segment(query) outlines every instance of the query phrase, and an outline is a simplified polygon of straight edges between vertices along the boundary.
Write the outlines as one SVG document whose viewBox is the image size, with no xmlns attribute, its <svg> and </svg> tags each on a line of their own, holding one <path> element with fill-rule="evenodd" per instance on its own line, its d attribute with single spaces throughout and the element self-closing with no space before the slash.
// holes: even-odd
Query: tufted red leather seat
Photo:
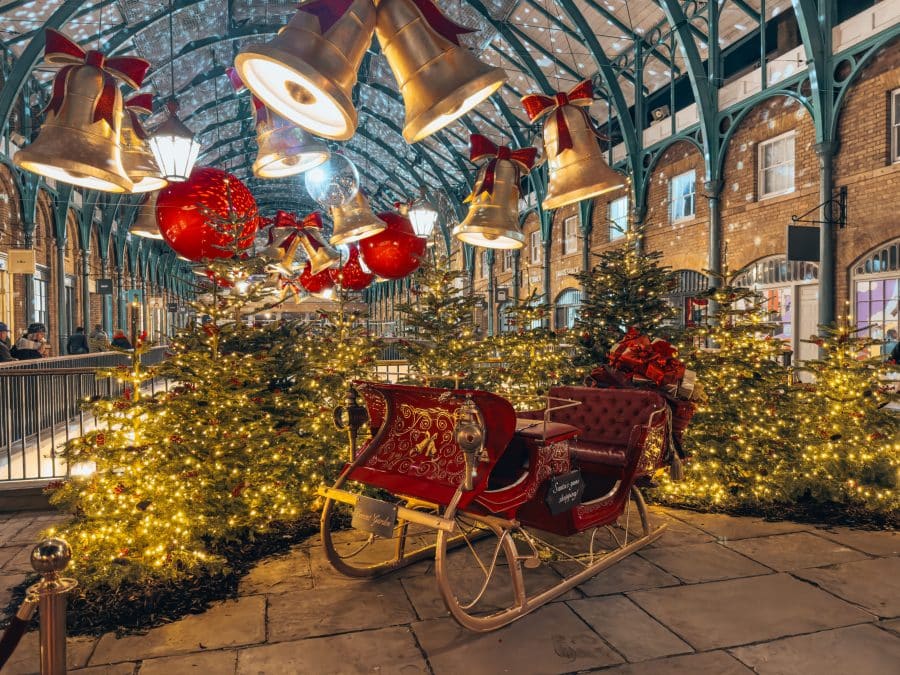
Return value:
<svg viewBox="0 0 900 675">
<path fill-rule="evenodd" d="M 516 419 L 516 435 L 524 438 L 544 442 L 551 443 L 577 436 L 581 433 L 580 429 L 568 424 L 551 421 L 544 425 L 542 415 L 539 419 L 535 418 Z"/>
</svg>

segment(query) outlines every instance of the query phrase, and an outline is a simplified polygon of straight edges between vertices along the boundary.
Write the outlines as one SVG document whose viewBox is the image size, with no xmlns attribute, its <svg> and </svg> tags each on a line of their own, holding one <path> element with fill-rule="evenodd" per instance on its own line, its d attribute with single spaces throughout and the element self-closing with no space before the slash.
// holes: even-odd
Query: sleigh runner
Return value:
<svg viewBox="0 0 900 675">
<path fill-rule="evenodd" d="M 359 382 L 337 418 L 350 432 L 352 457 L 333 486 L 320 489 L 324 502 L 321 525 L 325 554 L 339 573 L 368 579 L 433 556 L 438 587 L 448 610 L 459 623 L 474 631 L 490 631 L 516 620 L 660 537 L 665 526 L 651 528 L 643 498 L 635 483 L 661 468 L 670 456 L 670 412 L 663 397 L 652 391 L 560 387 L 551 389 L 546 410 L 518 415 L 508 400 L 488 392 Z M 365 540 L 339 546 L 332 536 L 332 515 L 336 501 L 355 506 L 354 524 L 371 533 Z M 568 570 L 560 582 L 534 593 L 527 592 L 524 570 L 536 568 L 549 558 Z M 353 482 L 389 492 L 398 502 L 374 500 L 349 489 Z M 498 603 L 494 587 L 508 578 L 509 597 Z M 367 427 L 372 436 L 357 453 L 355 447 L 358 433 Z M 638 534 L 631 534 L 631 503 L 639 521 Z M 599 528 L 608 528 L 607 546 L 600 551 Z M 456 549 L 470 561 L 462 565 L 448 553 Z M 354 401 L 355 391 L 363 396 L 365 408 Z M 624 530 L 613 527 L 624 514 Z M 583 542 L 583 550 L 571 550 Z"/>
</svg>

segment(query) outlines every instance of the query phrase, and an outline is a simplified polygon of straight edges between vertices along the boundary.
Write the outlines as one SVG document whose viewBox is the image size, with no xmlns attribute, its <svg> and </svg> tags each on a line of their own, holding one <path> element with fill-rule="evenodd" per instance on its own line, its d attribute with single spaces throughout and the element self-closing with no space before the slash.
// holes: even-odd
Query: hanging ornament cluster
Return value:
<svg viewBox="0 0 900 675">
<path fill-rule="evenodd" d="M 46 112 L 46 119 L 33 143 L 17 152 L 12 160 L 17 166 L 46 177 L 85 188 L 114 193 L 131 192 L 135 182 L 125 169 L 120 142 L 124 109 L 119 82 L 135 89 L 140 88 L 150 63 L 137 57 L 107 57 L 98 50 L 85 51 L 69 38 L 55 30 L 46 29 L 45 63 L 64 67 L 54 77 L 51 96 Z"/>
<path fill-rule="evenodd" d="M 524 236 L 519 227 L 519 183 L 522 171 L 530 171 L 534 164 L 537 152 L 536 148 L 511 149 L 505 146 L 498 146 L 482 135 L 474 134 L 470 136 L 470 158 L 472 162 L 488 161 L 479 171 L 473 190 L 466 201 L 471 202 L 467 216 L 453 231 L 453 236 L 463 242 L 475 246 L 500 249 L 517 249 L 524 246 Z"/>
<path fill-rule="evenodd" d="M 406 120 L 402 134 L 409 144 L 420 141 L 449 124 L 495 92 L 508 79 L 504 71 L 481 63 L 459 43 L 459 35 L 470 31 L 448 20 L 431 0 L 379 0 L 377 10 L 373 0 L 314 0 L 300 6 L 296 14 L 271 42 L 246 48 L 236 56 L 235 65 L 243 82 L 265 105 L 294 123 L 320 136 L 336 140 L 347 140 L 355 133 L 358 117 L 352 101 L 352 92 L 362 60 L 375 34 L 398 83 L 406 108 Z"/>
<path fill-rule="evenodd" d="M 352 244 L 347 247 L 347 255 L 342 258 L 342 263 L 340 267 L 329 270 L 333 283 L 348 291 L 361 291 L 374 281 L 375 277 L 372 273 L 364 270 L 361 264 L 360 253 L 358 245 Z"/>
<path fill-rule="evenodd" d="M 593 86 L 591 80 L 584 80 L 567 92 L 558 92 L 552 97 L 534 94 L 523 97 L 522 103 L 530 120 L 534 122 L 546 116 L 543 128 L 543 140 L 549 168 L 548 189 L 541 206 L 547 210 L 554 209 L 600 195 L 625 185 L 624 178 L 608 166 L 598 143 L 598 137 L 589 118 L 587 110 L 593 101 Z"/>
<path fill-rule="evenodd" d="M 408 218 L 399 213 L 386 212 L 377 214 L 379 218 L 386 223 L 386 229 L 379 233 L 361 240 L 359 246 L 364 264 L 372 273 L 383 279 L 399 279 L 407 276 L 418 268 L 426 251 L 427 240 L 417 237 Z"/>
<path fill-rule="evenodd" d="M 259 221 L 257 206 L 252 194 L 241 181 L 229 173 L 213 167 L 200 167 L 194 169 L 188 181 L 172 183 L 158 194 L 156 210 L 157 222 L 164 240 L 178 254 L 191 261 L 213 258 L 226 258 L 232 256 L 235 248 L 242 250 L 249 248 L 253 242 Z M 225 231 L 232 228 L 237 232 Z"/>
</svg>

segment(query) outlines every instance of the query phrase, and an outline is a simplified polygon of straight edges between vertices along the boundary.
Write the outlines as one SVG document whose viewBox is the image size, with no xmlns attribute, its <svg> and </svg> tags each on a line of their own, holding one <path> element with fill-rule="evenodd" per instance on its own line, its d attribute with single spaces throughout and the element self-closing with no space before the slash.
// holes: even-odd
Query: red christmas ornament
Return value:
<svg viewBox="0 0 900 675">
<path fill-rule="evenodd" d="M 197 261 L 206 258 L 226 258 L 232 255 L 230 248 L 232 237 L 217 230 L 209 221 L 208 211 L 225 218 L 229 217 L 229 201 L 233 213 L 239 218 L 246 220 L 239 237 L 239 248 L 244 249 L 251 245 L 260 221 L 256 203 L 251 193 L 241 181 L 229 173 L 213 167 L 200 167 L 194 169 L 189 180 L 182 182 L 173 182 L 159 193 L 156 209 L 157 223 L 166 243 L 177 253 L 190 260 Z"/>
<path fill-rule="evenodd" d="M 209 279 L 221 288 L 230 288 L 234 286 L 232 281 L 224 277 L 220 277 L 214 273 L 212 269 L 207 269 L 204 273 L 207 278 Z"/>
<path fill-rule="evenodd" d="M 311 267 L 309 262 L 307 262 L 300 276 L 300 284 L 309 292 L 315 294 L 322 293 L 328 289 L 333 287 L 334 282 L 330 273 L 331 270 L 326 270 L 315 275 L 311 274 Z"/>
<path fill-rule="evenodd" d="M 415 236 L 411 223 L 405 216 L 391 212 L 377 214 L 379 218 L 387 223 L 387 228 L 378 234 L 359 241 L 359 246 L 364 263 L 375 275 L 387 279 L 399 279 L 407 276 L 419 267 L 427 245 L 426 239 Z"/>
<path fill-rule="evenodd" d="M 349 255 L 346 263 L 340 268 L 333 268 L 328 271 L 334 283 L 339 285 L 346 290 L 357 291 L 361 291 L 371 283 L 374 279 L 374 275 L 366 272 L 362 268 L 360 264 L 360 254 L 358 246 L 354 244 L 349 246 Z"/>
</svg>

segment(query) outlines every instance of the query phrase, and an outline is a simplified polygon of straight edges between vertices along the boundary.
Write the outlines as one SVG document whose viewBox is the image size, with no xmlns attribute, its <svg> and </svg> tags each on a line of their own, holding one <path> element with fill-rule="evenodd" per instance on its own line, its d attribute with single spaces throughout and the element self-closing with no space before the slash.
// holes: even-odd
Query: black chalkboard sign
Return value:
<svg viewBox="0 0 900 675">
<path fill-rule="evenodd" d="M 579 503 L 585 487 L 580 470 L 576 469 L 567 473 L 550 478 L 545 501 L 551 513 L 556 515 L 570 509 Z"/>
<path fill-rule="evenodd" d="M 392 538 L 397 516 L 397 506 L 383 501 L 359 495 L 357 499 L 357 503 L 354 509 L 351 523 L 352 527 L 371 533 L 384 538 Z"/>
</svg>

